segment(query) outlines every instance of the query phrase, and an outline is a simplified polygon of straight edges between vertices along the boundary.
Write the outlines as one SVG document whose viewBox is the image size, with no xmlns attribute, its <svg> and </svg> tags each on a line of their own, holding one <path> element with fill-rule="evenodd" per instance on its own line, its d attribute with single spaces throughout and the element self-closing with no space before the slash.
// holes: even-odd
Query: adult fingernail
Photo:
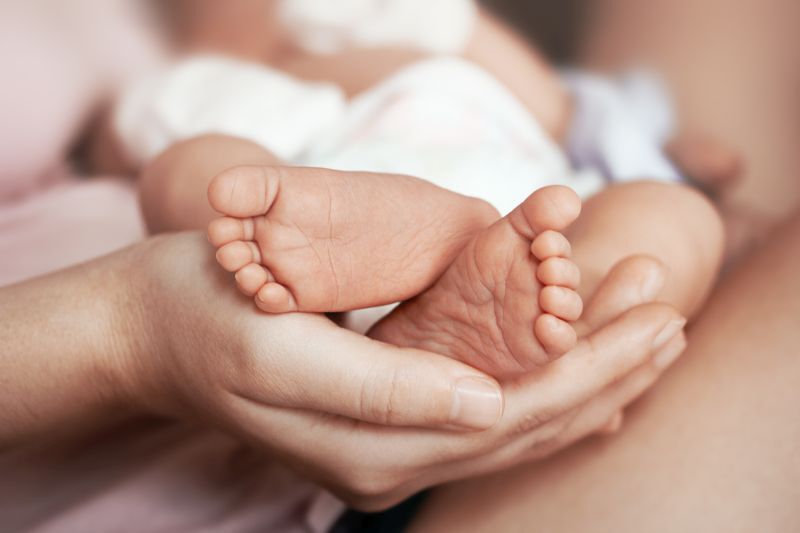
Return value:
<svg viewBox="0 0 800 533">
<path fill-rule="evenodd" d="M 672 365 L 672 364 L 685 350 L 687 345 L 685 336 L 679 334 L 659 352 L 653 357 L 653 363 L 659 370 L 663 370 Z"/>
<path fill-rule="evenodd" d="M 655 299 L 662 290 L 665 280 L 663 267 L 659 265 L 658 268 L 650 268 L 648 273 L 641 287 L 641 293 L 643 301 L 650 301 Z"/>
<path fill-rule="evenodd" d="M 499 419 L 503 410 L 503 400 L 501 391 L 497 384 L 482 378 L 462 378 L 456 384 L 454 397 L 450 417 L 451 423 L 470 429 L 486 429 L 494 425 Z"/>
<path fill-rule="evenodd" d="M 669 321 L 655 338 L 653 342 L 653 349 L 658 350 L 665 346 L 670 340 L 682 330 L 686 323 L 686 319 L 681 318 Z"/>
</svg>

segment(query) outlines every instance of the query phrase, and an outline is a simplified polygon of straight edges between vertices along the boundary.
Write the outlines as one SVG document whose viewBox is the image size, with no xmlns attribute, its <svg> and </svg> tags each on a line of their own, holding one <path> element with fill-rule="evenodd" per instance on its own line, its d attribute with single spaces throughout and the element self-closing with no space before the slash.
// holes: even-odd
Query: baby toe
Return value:
<svg viewBox="0 0 800 533">
<path fill-rule="evenodd" d="M 229 243 L 240 240 L 246 241 L 253 240 L 254 234 L 254 222 L 251 218 L 243 219 L 239 219 L 228 217 L 221 217 L 210 222 L 207 230 L 209 242 L 217 248 Z"/>
<path fill-rule="evenodd" d="M 293 296 L 287 288 L 275 282 L 268 282 L 258 291 L 255 300 L 257 306 L 262 310 L 269 313 L 284 313 L 297 311 L 297 305 Z"/>
<path fill-rule="evenodd" d="M 216 254 L 216 258 L 219 264 L 226 270 L 230 272 L 235 272 L 241 269 L 245 266 L 251 263 L 260 263 L 261 259 L 259 250 L 255 243 L 247 241 L 234 241 L 219 248 Z"/>
<path fill-rule="evenodd" d="M 531 245 L 531 252 L 538 260 L 543 261 L 551 257 L 562 257 L 566 258 L 571 256 L 571 246 L 567 238 L 562 234 L 555 231 L 549 230 L 538 235 L 533 241 Z"/>
<path fill-rule="evenodd" d="M 540 291 L 539 302 L 540 308 L 545 312 L 564 320 L 571 321 L 577 320 L 581 315 L 583 308 L 582 300 L 578 294 L 573 290 L 562 287 L 554 286 L 547 286 Z"/>
<path fill-rule="evenodd" d="M 268 281 L 273 281 L 267 270 L 263 266 L 253 263 L 246 265 L 236 272 L 235 277 L 237 285 L 241 292 L 249 296 L 254 296 Z"/>
<path fill-rule="evenodd" d="M 574 329 L 566 322 L 550 314 L 543 314 L 536 319 L 534 326 L 534 332 L 540 343 L 548 354 L 555 357 L 563 355 L 573 349 L 577 343 L 577 336 Z"/>
<path fill-rule="evenodd" d="M 575 289 L 579 286 L 580 280 L 580 271 L 576 264 L 570 260 L 558 257 L 552 257 L 542 262 L 537 268 L 537 277 L 542 284 L 563 287 L 570 289 Z"/>
</svg>

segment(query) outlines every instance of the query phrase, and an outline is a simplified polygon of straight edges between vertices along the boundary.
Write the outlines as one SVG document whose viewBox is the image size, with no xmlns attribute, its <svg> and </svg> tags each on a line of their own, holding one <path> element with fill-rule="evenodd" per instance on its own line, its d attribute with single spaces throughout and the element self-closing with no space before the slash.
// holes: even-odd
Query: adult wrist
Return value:
<svg viewBox="0 0 800 533">
<path fill-rule="evenodd" d="M 156 270 L 154 258 L 160 243 L 165 237 L 156 237 L 137 244 L 121 252 L 116 257 L 120 264 L 115 269 L 113 289 L 109 291 L 108 299 L 107 344 L 104 351 L 105 357 L 101 366 L 106 377 L 110 390 L 108 394 L 111 401 L 132 411 L 152 410 L 158 386 L 154 377 L 158 375 L 158 357 L 162 352 L 158 342 L 159 292 L 154 282 Z"/>
</svg>

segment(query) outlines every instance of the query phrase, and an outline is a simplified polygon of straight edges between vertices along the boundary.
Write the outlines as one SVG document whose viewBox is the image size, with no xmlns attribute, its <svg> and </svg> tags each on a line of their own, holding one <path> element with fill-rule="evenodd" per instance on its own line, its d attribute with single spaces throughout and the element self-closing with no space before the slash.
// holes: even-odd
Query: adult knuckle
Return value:
<svg viewBox="0 0 800 533">
<path fill-rule="evenodd" d="M 601 358 L 604 351 L 604 346 L 592 335 L 588 335 L 585 340 L 587 347 L 587 352 L 585 358 L 590 362 L 594 362 Z"/>
<path fill-rule="evenodd" d="M 474 460 L 492 453 L 515 438 L 507 431 L 487 430 L 481 433 L 465 435 L 465 438 L 449 443 L 446 448 L 431 461 L 432 465 L 455 460 L 465 461 Z"/>
<path fill-rule="evenodd" d="M 625 397 L 625 404 L 626 404 L 634 400 L 653 385 L 657 381 L 661 374 L 661 371 L 657 368 L 651 366 L 644 368 L 633 377 L 633 381 L 630 387 L 630 393 L 626 399 Z"/>
<path fill-rule="evenodd" d="M 543 421 L 538 415 L 532 414 L 526 414 L 517 421 L 511 433 L 512 436 L 516 436 L 530 432 L 531 430 L 540 426 Z"/>
<path fill-rule="evenodd" d="M 572 418 L 565 416 L 551 421 L 540 428 L 537 435 L 537 439 L 534 447 L 538 448 L 549 449 L 557 446 L 562 439 L 564 434 L 567 430 L 572 422 Z"/>
<path fill-rule="evenodd" d="M 548 410 L 541 410 L 534 413 L 526 413 L 520 416 L 514 423 L 510 432 L 509 431 L 511 438 L 521 435 L 529 433 L 532 431 L 537 430 L 543 426 L 549 424 L 555 418 L 556 414 L 555 412 Z"/>
<path fill-rule="evenodd" d="M 351 469 L 345 475 L 343 484 L 349 499 L 355 502 L 375 502 L 383 499 L 397 488 L 399 482 L 394 475 L 382 469 L 374 469 L 363 466 Z"/>
<path fill-rule="evenodd" d="M 378 373 L 373 365 L 364 375 L 361 382 L 358 404 L 360 419 L 383 423 L 383 410 L 377 408 L 378 402 L 378 394 L 381 388 L 374 383 Z"/>
<path fill-rule="evenodd" d="M 361 386 L 360 399 L 360 411 L 362 419 L 386 425 L 402 424 L 404 412 L 401 407 L 411 395 L 413 384 L 407 372 L 397 368 L 387 369 L 383 367 L 373 366 L 365 375 Z"/>
<path fill-rule="evenodd" d="M 405 494 L 401 495 L 395 493 L 391 494 L 385 494 L 377 496 L 369 496 L 353 494 L 349 494 L 340 496 L 342 500 L 355 510 L 368 513 L 382 512 L 398 504 L 404 500 L 406 496 Z"/>
</svg>

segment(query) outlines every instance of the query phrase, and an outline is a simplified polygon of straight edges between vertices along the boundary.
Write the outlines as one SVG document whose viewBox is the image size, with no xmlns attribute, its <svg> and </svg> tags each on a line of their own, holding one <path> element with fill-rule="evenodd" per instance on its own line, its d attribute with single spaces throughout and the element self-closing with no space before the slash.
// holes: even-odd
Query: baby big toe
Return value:
<svg viewBox="0 0 800 533">
<path fill-rule="evenodd" d="M 543 314 L 536 319 L 534 326 L 534 332 L 539 342 L 548 354 L 555 357 L 563 355 L 574 348 L 577 343 L 577 335 L 571 325 L 564 321 L 550 314 Z"/>
<path fill-rule="evenodd" d="M 276 197 L 279 185 L 279 175 L 272 167 L 242 166 L 230 169 L 220 174 L 213 179 L 208 188 L 208 199 L 211 206 L 217 211 L 226 215 L 243 218 L 266 214 Z"/>
<path fill-rule="evenodd" d="M 573 290 L 562 287 L 554 286 L 546 286 L 540 291 L 539 302 L 540 307 L 544 313 L 548 313 L 558 318 L 568 321 L 574 321 L 578 319 L 582 313 L 583 307 L 582 301 L 579 295 Z"/>
<path fill-rule="evenodd" d="M 521 206 L 524 215 L 531 227 L 537 234 L 549 230 L 563 230 L 575 221 L 581 210 L 581 200 L 571 188 L 555 185 L 542 188 L 534 192 Z"/>
<path fill-rule="evenodd" d="M 570 289 L 576 289 L 580 282 L 580 271 L 576 264 L 570 260 L 558 257 L 551 257 L 540 264 L 537 269 L 537 277 L 542 284 L 563 287 Z"/>
<path fill-rule="evenodd" d="M 235 241 L 224 245 L 218 249 L 216 256 L 218 263 L 226 270 L 230 272 L 236 272 L 251 263 L 260 263 L 261 259 L 259 250 L 254 242 L 246 241 Z"/>
</svg>

